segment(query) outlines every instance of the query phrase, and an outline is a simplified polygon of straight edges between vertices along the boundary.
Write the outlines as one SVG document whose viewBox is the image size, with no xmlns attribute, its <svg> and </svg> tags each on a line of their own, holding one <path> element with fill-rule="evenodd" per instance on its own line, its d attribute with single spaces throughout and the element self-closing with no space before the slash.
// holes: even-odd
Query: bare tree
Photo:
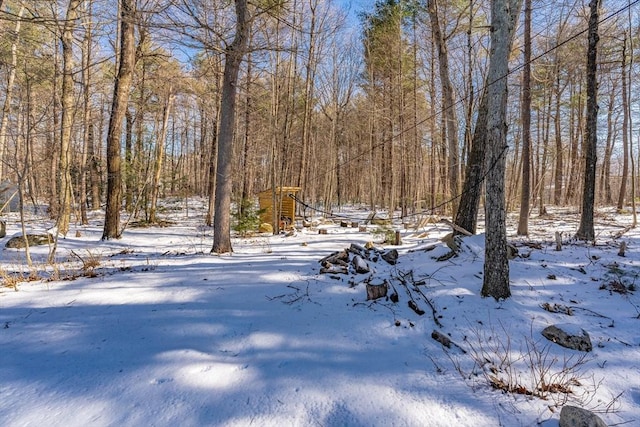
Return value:
<svg viewBox="0 0 640 427">
<path fill-rule="evenodd" d="M 530 200 L 530 175 L 531 157 L 530 153 L 531 141 L 531 38 L 531 0 L 525 0 L 524 47 L 524 62 L 522 88 L 522 102 L 521 109 L 522 131 L 522 178 L 521 199 L 517 235 L 528 235 L 528 224 Z"/>
<path fill-rule="evenodd" d="M 22 22 L 22 18 L 26 7 L 21 3 L 17 16 L 11 47 L 11 59 L 4 102 L 2 110 L 2 118 L 0 124 L 0 181 L 4 180 L 3 165 L 7 139 L 6 137 L 9 120 L 9 115 L 11 111 L 11 106 L 18 58 L 17 51 L 17 44 Z"/>
<path fill-rule="evenodd" d="M 506 113 L 508 89 L 507 82 L 509 56 L 516 24 L 523 0 L 491 0 L 491 46 L 489 71 L 487 77 L 488 86 L 486 90 L 487 100 L 487 149 L 485 162 L 487 167 L 485 216 L 486 220 L 485 255 L 482 296 L 491 296 L 497 300 L 507 298 L 511 295 L 509 284 L 509 268 L 507 254 L 505 196 L 504 186 L 506 162 L 506 137 L 507 130 Z"/>
<path fill-rule="evenodd" d="M 622 127 L 623 157 L 623 164 L 620 188 L 617 206 L 618 211 L 622 211 L 624 207 L 624 203 L 627 190 L 627 184 L 629 172 L 629 136 L 628 132 L 629 126 L 629 101 L 627 91 L 627 63 L 626 59 L 627 51 L 627 36 L 625 32 L 621 57 L 621 74 L 623 122 Z"/>
<path fill-rule="evenodd" d="M 449 190 L 451 196 L 455 201 L 459 191 L 460 169 L 459 160 L 458 123 L 453 92 L 453 87 L 450 76 L 448 50 L 445 38 L 442 31 L 438 14 L 438 0 L 428 0 L 428 11 L 432 28 L 433 36 L 437 48 L 439 67 L 439 75 L 442 88 L 445 126 L 443 128 L 448 149 L 448 170 Z M 452 210 L 455 217 L 457 207 L 457 202 L 455 202 Z"/>
<path fill-rule="evenodd" d="M 122 201 L 122 181 L 120 141 L 123 123 L 128 103 L 130 86 L 132 81 L 135 58 L 134 18 L 135 14 L 135 0 L 121 0 L 120 23 L 120 50 L 118 70 L 115 82 L 113 99 L 107 137 L 107 198 L 104 227 L 102 239 L 106 240 L 120 237 L 120 213 Z"/>
<path fill-rule="evenodd" d="M 594 220 L 595 188 L 597 153 L 597 114 L 598 110 L 597 99 L 597 45 L 599 40 L 598 25 L 600 0 L 591 0 L 589 4 L 590 14 L 588 32 L 587 71 L 587 99 L 585 141 L 585 168 L 581 218 L 579 228 L 576 234 L 578 239 L 591 241 L 595 239 Z"/>
<path fill-rule="evenodd" d="M 149 213 L 149 222 L 153 223 L 157 222 L 157 205 L 161 180 L 162 166 L 165 153 L 164 147 L 168 128 L 170 114 L 174 98 L 173 88 L 170 86 L 167 92 L 162 115 L 162 121 L 156 143 L 155 161 L 153 167 L 153 173 L 151 191 L 151 203 Z"/>
<path fill-rule="evenodd" d="M 92 2 L 85 2 L 84 9 L 84 36 L 82 42 L 82 72 L 83 94 L 83 147 L 80 167 L 81 171 L 79 192 L 80 202 L 81 221 L 83 225 L 88 224 L 87 209 L 88 186 L 87 185 L 89 149 L 93 150 L 89 143 L 92 125 L 91 100 L 91 73 L 92 43 L 92 34 L 93 28 L 91 15 L 92 9 Z"/>
<path fill-rule="evenodd" d="M 218 254 L 232 252 L 232 248 L 230 235 L 231 227 L 230 219 L 231 213 L 232 179 L 232 164 L 233 144 L 235 128 L 236 106 L 236 93 L 238 78 L 241 62 L 246 51 L 250 25 L 249 14 L 247 7 L 247 0 L 235 0 L 236 22 L 236 31 L 233 40 L 225 49 L 225 64 L 223 77 L 217 163 L 217 176 L 215 192 L 215 198 L 216 202 L 214 216 L 214 240 L 211 252 Z"/>
<path fill-rule="evenodd" d="M 73 70 L 74 65 L 73 56 L 73 35 L 81 0 L 69 0 L 65 21 L 61 35 L 63 62 L 62 93 L 61 97 L 62 111 L 60 135 L 59 180 L 58 200 L 59 208 L 57 222 L 58 232 L 65 236 L 69 229 L 72 199 L 71 170 L 71 139 L 74 111 L 75 112 Z"/>
</svg>

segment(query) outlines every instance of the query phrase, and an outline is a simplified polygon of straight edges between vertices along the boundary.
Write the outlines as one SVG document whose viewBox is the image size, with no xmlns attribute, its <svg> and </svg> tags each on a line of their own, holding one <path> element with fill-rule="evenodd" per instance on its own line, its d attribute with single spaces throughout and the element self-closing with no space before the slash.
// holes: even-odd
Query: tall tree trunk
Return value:
<svg viewBox="0 0 640 427">
<path fill-rule="evenodd" d="M 528 223 L 530 204 L 530 175 L 531 157 L 530 153 L 531 141 L 531 70 L 531 0 L 525 0 L 524 47 L 524 68 L 523 68 L 521 117 L 522 123 L 522 182 L 519 221 L 517 232 L 518 235 L 528 235 Z"/>
<path fill-rule="evenodd" d="M 296 184 L 304 190 L 306 186 L 306 182 L 308 171 L 308 166 L 311 141 L 310 136 L 314 89 L 317 62 L 316 53 L 316 28 L 318 1 L 313 0 L 309 2 L 310 12 L 309 44 L 306 54 L 307 58 L 305 66 L 305 91 L 303 101 L 304 105 L 303 110 L 301 160 Z"/>
<path fill-rule="evenodd" d="M 627 38 L 625 33 L 622 50 L 621 67 L 622 102 L 623 118 L 622 131 L 623 153 L 623 166 L 620 187 L 619 195 L 617 203 L 617 208 L 620 213 L 623 209 L 626 195 L 629 170 L 629 137 L 628 133 L 629 121 L 629 103 L 627 91 L 627 75 L 626 54 Z"/>
<path fill-rule="evenodd" d="M 89 134 L 92 120 L 91 109 L 90 91 L 91 77 L 92 30 L 91 9 L 91 1 L 85 4 L 84 16 L 85 15 L 84 29 L 85 33 L 82 44 L 82 60 L 83 100 L 83 146 L 81 158 L 80 172 L 80 186 L 79 190 L 81 219 L 82 225 L 88 225 L 88 220 L 87 211 L 88 207 L 87 203 L 88 193 L 87 183 L 88 179 L 89 139 Z"/>
<path fill-rule="evenodd" d="M 128 213 L 132 213 L 134 210 L 134 198 L 135 182 L 139 180 L 142 176 L 137 174 L 134 167 L 133 133 L 134 119 L 130 108 L 127 108 L 125 114 L 125 131 L 124 154 L 124 169 L 123 173 L 124 177 L 124 203 L 125 209 Z"/>
<path fill-rule="evenodd" d="M 20 33 L 23 15 L 26 7 L 22 4 L 18 12 L 14 32 L 13 39 L 11 45 L 11 63 L 10 63 L 6 89 L 4 102 L 2 110 L 2 118 L 0 124 L 0 183 L 4 178 L 4 162 L 7 140 L 7 130 L 11 109 L 11 105 L 13 97 L 13 93 L 17 64 L 17 44 Z"/>
<path fill-rule="evenodd" d="M 580 187 L 581 168 L 579 160 L 580 154 L 580 141 L 584 138 L 583 127 L 583 114 L 584 106 L 581 95 L 583 90 L 582 79 L 577 82 L 578 88 L 572 87 L 571 99 L 576 99 L 575 108 L 572 108 L 570 120 L 571 143 L 569 157 L 569 173 L 568 182 L 566 186 L 567 189 L 565 197 L 568 204 L 577 203 L 576 199 L 578 191 Z"/>
<path fill-rule="evenodd" d="M 225 50 L 225 63 L 222 88 L 220 131 L 217 164 L 217 179 L 215 191 L 214 240 L 211 252 L 220 254 L 232 252 L 232 248 L 230 235 L 231 227 L 230 219 L 231 211 L 232 181 L 232 160 L 236 110 L 236 90 L 240 65 L 246 50 L 250 24 L 247 6 L 247 0 L 235 0 L 236 20 L 236 31 L 233 41 Z"/>
<path fill-rule="evenodd" d="M 579 228 L 576 234 L 578 239 L 591 241 L 595 239 L 594 222 L 595 189 L 597 152 L 597 115 L 598 111 L 597 98 L 597 45 L 599 40 L 598 29 L 598 21 L 600 0 L 591 0 L 589 4 L 590 10 L 588 33 L 587 72 L 587 104 L 585 138 L 585 167 L 581 217 Z"/>
<path fill-rule="evenodd" d="M 446 134 L 445 138 L 448 149 L 448 176 L 450 197 L 454 200 L 452 209 L 452 213 L 455 218 L 457 208 L 457 198 L 459 190 L 460 164 L 458 142 L 458 123 L 456 115 L 456 108 L 453 93 L 453 87 L 450 78 L 448 52 L 445 40 L 441 30 L 438 14 L 438 4 L 437 0 L 430 0 L 428 3 L 428 11 L 432 27 L 433 37 L 438 50 L 439 72 L 443 97 L 443 108 L 445 119 L 445 125 L 443 128 Z"/>
<path fill-rule="evenodd" d="M 490 296 L 498 300 L 508 298 L 511 294 L 509 284 L 509 268 L 507 252 L 505 200 L 504 186 L 507 144 L 506 135 L 507 131 L 506 114 L 508 87 L 507 83 L 509 55 L 522 0 L 491 0 L 491 43 L 489 72 L 487 78 L 488 113 L 487 118 L 487 150 L 485 162 L 487 167 L 485 216 L 486 220 L 484 274 L 481 295 L 485 297 Z"/>
<path fill-rule="evenodd" d="M 455 219 L 455 224 L 470 232 L 475 234 L 477 227 L 478 214 L 484 176 L 485 170 L 485 165 L 484 161 L 486 152 L 488 101 L 487 88 L 485 88 L 481 97 L 477 118 L 468 159 L 465 171 L 465 178 L 463 185 L 460 201 Z"/>
<path fill-rule="evenodd" d="M 59 180 L 58 200 L 59 208 L 57 222 L 58 232 L 65 236 L 68 232 L 70 219 L 72 199 L 73 199 L 70 169 L 71 169 L 71 138 L 75 105 L 74 94 L 73 68 L 74 64 L 73 57 L 73 34 L 81 0 L 69 0 L 65 21 L 61 35 L 63 61 L 62 96 L 61 94 L 62 111 L 60 135 Z"/>
<path fill-rule="evenodd" d="M 612 194 L 610 182 L 611 174 L 611 162 L 614 146 L 614 142 L 616 133 L 614 133 L 614 111 L 617 103 L 615 93 L 615 82 L 611 81 L 612 86 L 613 86 L 609 92 L 609 98 L 607 106 L 607 130 L 606 134 L 604 156 L 600 176 L 600 192 L 603 198 L 603 202 L 608 205 L 612 204 Z M 634 160 L 632 156 L 630 160 Z"/>
<path fill-rule="evenodd" d="M 215 108 L 211 125 L 211 132 L 209 148 L 210 153 L 209 158 L 210 162 L 209 165 L 207 186 L 208 202 L 208 208 L 205 220 L 206 225 L 211 226 L 213 225 L 215 209 L 215 195 L 217 179 L 217 164 L 219 140 L 220 106 L 218 95 L 220 92 L 220 82 L 219 63 L 215 62 L 215 91 L 216 97 L 214 102 Z"/>
<path fill-rule="evenodd" d="M 561 120 L 560 116 L 561 110 L 561 95 L 562 91 L 560 87 L 560 74 L 558 71 L 558 65 L 556 61 L 555 71 L 556 75 L 556 93 L 554 125 L 555 151 L 555 167 L 554 190 L 554 205 L 560 205 L 562 201 L 562 192 L 564 177 L 564 168 L 562 140 Z"/>
<path fill-rule="evenodd" d="M 162 122 L 156 143 L 156 153 L 153 169 L 154 173 L 152 178 L 151 195 L 151 199 L 149 215 L 149 222 L 153 223 L 157 222 L 157 204 L 159 193 L 163 161 L 165 153 L 165 143 L 169 121 L 169 118 L 174 96 L 171 87 L 169 90 L 163 110 Z"/>
<path fill-rule="evenodd" d="M 135 56 L 134 18 L 135 14 L 135 0 L 121 0 L 120 27 L 120 46 L 119 65 L 114 87 L 114 93 L 107 137 L 107 197 L 104 228 L 102 239 L 106 240 L 121 237 L 120 224 L 120 213 L 122 201 L 122 178 L 120 141 L 122 133 L 122 125 L 126 112 L 130 89 L 132 81 Z"/>
</svg>

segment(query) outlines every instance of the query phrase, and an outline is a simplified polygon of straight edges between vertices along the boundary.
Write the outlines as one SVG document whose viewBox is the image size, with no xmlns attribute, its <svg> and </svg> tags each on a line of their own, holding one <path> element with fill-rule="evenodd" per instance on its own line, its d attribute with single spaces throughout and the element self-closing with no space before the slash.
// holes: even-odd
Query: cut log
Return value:
<svg viewBox="0 0 640 427">
<path fill-rule="evenodd" d="M 375 300 L 381 298 L 386 297 L 388 289 L 388 285 L 386 281 L 379 285 L 367 284 L 366 286 L 367 296 L 367 300 Z"/>
<path fill-rule="evenodd" d="M 562 232 L 555 231 L 556 248 L 555 251 L 562 251 Z"/>
<path fill-rule="evenodd" d="M 385 261 L 391 265 L 395 265 L 397 262 L 399 255 L 397 250 L 393 249 L 389 251 L 388 251 L 383 254 L 382 253 L 382 257 Z"/>
<path fill-rule="evenodd" d="M 401 234 L 399 230 L 396 230 L 395 233 L 394 245 L 397 246 L 402 245 L 401 236 Z"/>
<path fill-rule="evenodd" d="M 355 255 L 352 260 L 352 265 L 354 269 L 357 274 L 362 274 L 370 272 L 370 268 L 367 262 L 359 255 Z"/>
<path fill-rule="evenodd" d="M 351 244 L 348 250 L 349 252 L 365 257 L 367 251 L 364 246 L 361 245 L 356 243 L 351 243 Z"/>
<path fill-rule="evenodd" d="M 408 306 L 417 314 L 421 316 L 425 314 L 425 311 L 419 308 L 415 302 L 411 300 L 409 301 L 408 302 Z"/>
<path fill-rule="evenodd" d="M 627 246 L 625 241 L 621 242 L 618 254 L 618 256 L 624 257 L 625 255 L 626 248 Z"/>
<path fill-rule="evenodd" d="M 451 339 L 447 336 L 435 330 L 434 330 L 431 335 L 432 338 L 440 343 L 444 346 L 448 348 L 451 348 L 451 343 L 452 345 Z"/>
<path fill-rule="evenodd" d="M 346 265 L 349 261 L 349 255 L 346 250 L 342 250 L 344 251 L 335 252 L 325 257 L 320 260 L 320 264 L 324 264 L 326 262 L 334 264 Z"/>
<path fill-rule="evenodd" d="M 341 266 L 333 265 L 329 263 L 325 263 L 321 269 L 320 270 L 320 274 L 348 274 L 348 268 L 345 266 Z"/>
</svg>

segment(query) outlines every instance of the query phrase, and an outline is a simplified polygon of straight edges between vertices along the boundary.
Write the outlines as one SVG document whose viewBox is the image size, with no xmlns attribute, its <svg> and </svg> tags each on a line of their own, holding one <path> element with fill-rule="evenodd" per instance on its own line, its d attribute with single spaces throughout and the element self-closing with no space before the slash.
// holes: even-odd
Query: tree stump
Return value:
<svg viewBox="0 0 640 427">
<path fill-rule="evenodd" d="M 625 255 L 626 248 L 627 246 L 625 241 L 621 242 L 618 254 L 618 256 L 624 257 Z"/>
<path fill-rule="evenodd" d="M 555 231 L 556 248 L 555 251 L 562 251 L 562 232 Z"/>
<path fill-rule="evenodd" d="M 388 289 L 387 281 L 384 281 L 381 285 L 366 284 L 367 300 L 375 300 L 381 298 L 386 297 Z"/>
<path fill-rule="evenodd" d="M 397 246 L 402 245 L 401 234 L 399 230 L 396 230 L 395 233 L 394 245 Z"/>
</svg>

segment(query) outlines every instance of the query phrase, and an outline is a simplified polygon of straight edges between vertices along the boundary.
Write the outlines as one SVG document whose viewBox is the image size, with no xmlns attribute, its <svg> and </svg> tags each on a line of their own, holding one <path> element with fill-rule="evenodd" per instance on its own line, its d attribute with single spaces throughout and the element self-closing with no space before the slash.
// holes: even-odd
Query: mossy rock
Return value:
<svg viewBox="0 0 640 427">
<path fill-rule="evenodd" d="M 53 242 L 54 238 L 51 234 L 27 234 L 26 237 L 29 246 L 47 245 Z M 20 235 L 21 236 L 15 236 L 8 240 L 5 246 L 8 248 L 12 248 L 19 249 L 25 248 L 25 240 L 24 236 Z"/>
</svg>

